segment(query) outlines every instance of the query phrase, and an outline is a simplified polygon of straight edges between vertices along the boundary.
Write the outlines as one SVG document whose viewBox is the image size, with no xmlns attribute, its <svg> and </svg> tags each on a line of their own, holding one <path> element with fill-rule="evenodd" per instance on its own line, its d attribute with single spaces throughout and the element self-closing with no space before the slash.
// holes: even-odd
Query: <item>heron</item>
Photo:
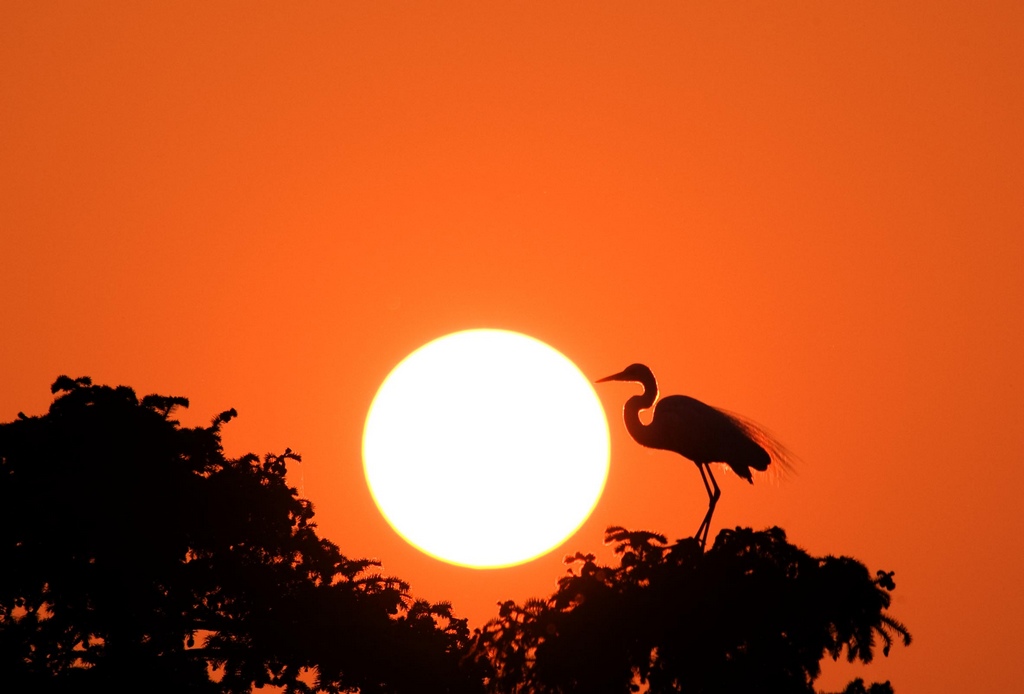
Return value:
<svg viewBox="0 0 1024 694">
<path fill-rule="evenodd" d="M 786 468 L 787 451 L 757 424 L 684 395 L 666 396 L 659 401 L 649 425 L 642 424 L 639 413 L 652 407 L 658 399 L 657 381 L 651 369 L 644 364 L 634 363 L 621 372 L 600 379 L 596 382 L 620 381 L 641 383 L 643 392 L 628 399 L 622 409 L 626 429 L 633 439 L 642 446 L 678 453 L 696 464 L 709 497 L 708 510 L 694 537 L 703 549 L 706 544 L 712 517 L 721 492 L 710 467 L 711 463 L 724 463 L 742 478 L 753 484 L 751 469 L 764 472 L 773 461 Z"/>
</svg>

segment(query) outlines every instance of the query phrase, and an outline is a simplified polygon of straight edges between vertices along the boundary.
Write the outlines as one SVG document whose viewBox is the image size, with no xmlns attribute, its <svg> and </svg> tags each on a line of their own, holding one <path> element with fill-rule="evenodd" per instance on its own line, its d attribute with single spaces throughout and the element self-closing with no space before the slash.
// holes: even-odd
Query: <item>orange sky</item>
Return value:
<svg viewBox="0 0 1024 694">
<path fill-rule="evenodd" d="M 359 454 L 364 415 L 381 379 L 408 352 L 447 331 L 495 326 L 529 333 L 562 351 L 595 379 L 642 360 L 653 367 L 665 393 L 684 393 L 747 415 L 772 429 L 801 459 L 798 473 L 779 485 L 748 485 L 726 472 L 714 527 L 782 525 L 792 541 L 815 553 L 844 553 L 897 575 L 893 613 L 911 628 L 916 642 L 865 669 L 830 666 L 820 684 L 837 688 L 850 676 L 892 680 L 897 692 L 1020 690 L 1021 542 L 1024 304 L 1024 5 L 1017 2 L 963 3 L 593 3 L 523 4 L 304 3 L 302 10 L 266 3 L 32 3 L 0 6 L 0 421 L 46 411 L 50 384 L 59 373 L 192 398 L 183 422 L 197 425 L 231 405 L 242 415 L 225 429 L 228 453 L 298 450 L 305 458 L 292 479 L 315 504 L 321 530 L 351 556 L 375 556 L 427 599 L 448 599 L 477 626 L 493 614 L 496 601 L 550 594 L 566 550 L 599 550 L 604 526 L 618 524 L 684 536 L 698 525 L 707 499 L 694 466 L 674 455 L 638 449 L 622 429 L 618 413 L 631 387 L 614 384 L 600 389 L 612 424 L 613 469 L 593 518 L 561 549 L 525 567 L 487 572 L 451 567 L 419 554 L 387 528 L 364 485 Z"/>
</svg>

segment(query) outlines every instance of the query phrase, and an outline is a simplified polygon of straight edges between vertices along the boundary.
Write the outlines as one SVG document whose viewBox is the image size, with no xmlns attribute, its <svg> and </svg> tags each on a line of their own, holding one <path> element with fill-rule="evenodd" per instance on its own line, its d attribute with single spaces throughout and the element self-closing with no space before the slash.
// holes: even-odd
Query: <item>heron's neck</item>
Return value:
<svg viewBox="0 0 1024 694">
<path fill-rule="evenodd" d="M 625 426 L 629 434 L 638 442 L 643 444 L 647 437 L 647 427 L 641 420 L 639 414 L 641 410 L 648 409 L 653 406 L 658 394 L 656 386 L 649 386 L 645 384 L 645 388 L 642 394 L 629 398 L 624 405 L 623 414 Z"/>
</svg>

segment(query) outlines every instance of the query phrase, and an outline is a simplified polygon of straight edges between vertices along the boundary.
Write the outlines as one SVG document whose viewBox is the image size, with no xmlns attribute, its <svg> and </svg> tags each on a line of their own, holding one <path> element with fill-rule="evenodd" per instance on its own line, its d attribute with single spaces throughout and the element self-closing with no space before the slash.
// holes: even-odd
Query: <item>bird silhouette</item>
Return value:
<svg viewBox="0 0 1024 694">
<path fill-rule="evenodd" d="M 721 492 L 710 467 L 710 463 L 725 463 L 738 475 L 753 484 L 751 470 L 765 471 L 774 460 L 782 467 L 788 467 L 786 449 L 756 424 L 687 396 L 675 395 L 664 397 L 657 404 L 650 424 L 644 426 L 639 416 L 640 411 L 653 407 L 658 397 L 657 381 L 650 368 L 637 362 L 616 374 L 600 379 L 598 383 L 612 381 L 636 382 L 643 385 L 643 393 L 629 398 L 622 409 L 626 429 L 636 442 L 646 447 L 676 452 L 697 464 L 709 498 L 708 510 L 695 535 L 701 547 L 705 547 L 712 517 Z"/>
</svg>

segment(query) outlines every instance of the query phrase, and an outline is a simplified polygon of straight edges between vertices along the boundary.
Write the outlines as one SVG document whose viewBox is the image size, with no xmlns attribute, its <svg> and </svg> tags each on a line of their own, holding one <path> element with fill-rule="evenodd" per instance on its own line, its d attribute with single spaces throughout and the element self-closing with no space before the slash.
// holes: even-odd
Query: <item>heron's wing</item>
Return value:
<svg viewBox="0 0 1024 694">
<path fill-rule="evenodd" d="M 750 438 L 768 452 L 772 462 L 768 469 L 769 474 L 776 479 L 780 479 L 794 473 L 798 458 L 768 430 L 760 424 L 735 413 L 726 410 L 716 409 L 723 415 L 727 417 Z"/>
<path fill-rule="evenodd" d="M 791 471 L 795 456 L 767 430 L 759 424 L 740 415 L 708 405 L 692 397 L 681 395 L 673 395 L 662 399 L 657 406 L 654 423 L 673 430 L 690 452 L 681 452 L 692 459 L 707 462 L 741 463 L 760 471 L 771 469 L 773 475 L 782 475 Z M 750 445 L 751 441 L 767 453 L 771 464 L 758 458 Z"/>
<path fill-rule="evenodd" d="M 748 458 L 757 454 L 763 455 L 751 442 L 746 430 L 728 414 L 689 396 L 675 395 L 663 398 L 658 404 L 652 422 L 656 435 L 666 443 L 660 447 L 674 450 L 699 463 L 725 462 L 749 464 Z"/>
</svg>

